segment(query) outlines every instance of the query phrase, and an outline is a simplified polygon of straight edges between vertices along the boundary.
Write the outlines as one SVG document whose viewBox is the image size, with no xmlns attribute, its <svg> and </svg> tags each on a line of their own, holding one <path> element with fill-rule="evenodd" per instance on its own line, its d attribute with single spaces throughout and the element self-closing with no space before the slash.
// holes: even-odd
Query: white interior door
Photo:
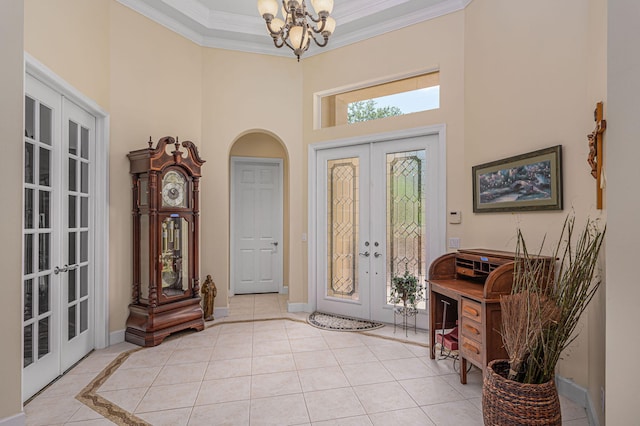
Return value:
<svg viewBox="0 0 640 426">
<path fill-rule="evenodd" d="M 440 188 L 444 187 L 439 170 L 440 155 L 438 145 L 438 134 L 374 143 L 321 150 L 316 156 L 318 218 L 317 223 L 317 310 L 385 322 L 393 322 L 393 305 L 388 305 L 391 277 L 403 274 L 406 268 L 425 285 L 428 265 L 443 252 L 439 239 L 442 215 L 438 210 L 443 208 Z M 426 315 L 418 315 L 418 326 L 427 328 L 426 302 L 418 306 Z"/>
<path fill-rule="evenodd" d="M 23 198 L 23 368 L 23 399 L 27 399 L 49 383 L 93 349 L 93 234 L 92 230 L 93 146 L 95 139 L 95 118 L 85 112 L 37 80 L 26 75 Z"/>
<path fill-rule="evenodd" d="M 231 253 L 231 290 L 233 294 L 280 292 L 283 288 L 282 278 L 283 274 L 283 247 L 282 228 L 283 224 L 282 161 L 278 159 L 255 159 L 238 157 L 232 159 L 231 222 L 232 236 Z"/>
</svg>

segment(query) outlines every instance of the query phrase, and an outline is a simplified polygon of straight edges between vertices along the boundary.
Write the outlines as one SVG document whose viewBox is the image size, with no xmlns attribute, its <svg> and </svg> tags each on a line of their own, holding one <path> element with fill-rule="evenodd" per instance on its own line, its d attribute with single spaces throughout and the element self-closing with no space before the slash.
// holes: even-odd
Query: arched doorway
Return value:
<svg viewBox="0 0 640 426">
<path fill-rule="evenodd" d="M 234 143 L 230 151 L 230 295 L 238 294 L 275 292 L 288 293 L 289 229 L 284 225 L 289 222 L 289 187 L 288 183 L 289 169 L 287 152 L 280 140 L 271 134 L 256 131 L 241 136 Z"/>
</svg>

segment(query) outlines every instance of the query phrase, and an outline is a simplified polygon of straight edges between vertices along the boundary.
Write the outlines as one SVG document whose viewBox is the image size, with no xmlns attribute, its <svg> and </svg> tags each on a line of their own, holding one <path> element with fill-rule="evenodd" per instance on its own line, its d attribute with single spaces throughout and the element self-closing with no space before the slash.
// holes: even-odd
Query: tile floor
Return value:
<svg viewBox="0 0 640 426">
<path fill-rule="evenodd" d="M 404 337 L 404 333 L 387 326 L 374 332 L 378 337 L 356 333 L 323 331 L 304 323 L 305 315 L 286 313 L 286 296 L 270 294 L 237 296 L 230 300 L 230 316 L 207 324 L 207 329 L 198 333 L 181 333 L 154 347 L 134 352 L 98 389 L 97 394 L 152 425 L 467 425 L 481 425 L 481 373 L 475 368 L 469 373 L 467 385 L 461 385 L 450 360 L 429 360 L 427 347 L 389 339 Z M 126 342 L 93 353 L 25 406 L 27 425 L 107 425 L 113 423 L 76 399 L 76 395 L 122 352 L 136 347 Z M 589 425 L 584 410 L 561 396 L 564 425 Z M 426 333 L 409 333 L 409 339 L 424 343 L 428 341 Z"/>
</svg>

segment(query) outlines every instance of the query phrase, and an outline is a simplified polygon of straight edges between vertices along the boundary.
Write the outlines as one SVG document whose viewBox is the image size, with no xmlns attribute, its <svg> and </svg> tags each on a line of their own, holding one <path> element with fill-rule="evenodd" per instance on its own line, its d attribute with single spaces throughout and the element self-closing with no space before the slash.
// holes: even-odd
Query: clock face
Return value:
<svg viewBox="0 0 640 426">
<path fill-rule="evenodd" d="M 175 171 L 171 170 L 164 175 L 162 182 L 162 202 L 163 206 L 176 207 L 186 207 L 185 190 L 186 192 L 186 181 L 183 175 Z"/>
</svg>

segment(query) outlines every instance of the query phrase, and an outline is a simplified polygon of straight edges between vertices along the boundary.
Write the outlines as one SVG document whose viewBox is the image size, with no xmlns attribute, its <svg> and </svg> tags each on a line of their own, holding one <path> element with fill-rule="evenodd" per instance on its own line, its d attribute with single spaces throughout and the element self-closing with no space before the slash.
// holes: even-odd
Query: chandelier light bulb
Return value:
<svg viewBox="0 0 640 426">
<path fill-rule="evenodd" d="M 258 4 L 257 2 L 259 12 L 262 17 L 265 17 L 265 15 L 270 15 L 275 18 L 278 10 L 278 4 L 276 0 L 258 0 Z"/>
<path fill-rule="evenodd" d="M 317 14 L 324 13 L 326 12 L 327 15 L 331 13 L 333 9 L 333 0 L 311 0 L 311 3 L 314 9 Z"/>
<path fill-rule="evenodd" d="M 326 18 L 326 22 L 323 30 L 322 31 L 323 35 L 326 31 L 330 36 L 331 33 L 332 35 L 334 31 L 336 26 L 336 21 L 330 16 Z"/>
</svg>

